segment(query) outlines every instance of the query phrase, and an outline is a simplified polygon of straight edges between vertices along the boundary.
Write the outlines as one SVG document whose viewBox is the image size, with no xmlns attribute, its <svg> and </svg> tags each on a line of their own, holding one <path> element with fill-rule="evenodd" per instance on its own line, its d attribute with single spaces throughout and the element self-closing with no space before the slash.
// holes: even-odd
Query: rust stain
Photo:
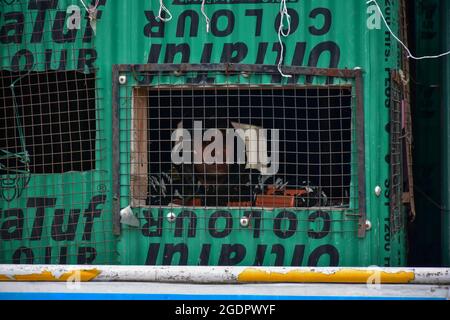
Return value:
<svg viewBox="0 0 450 320">
<path fill-rule="evenodd" d="M 238 275 L 238 282 L 264 282 L 268 283 L 272 282 L 307 283 L 368 283 L 369 280 L 376 281 L 380 283 L 405 284 L 411 282 L 415 277 L 414 272 L 400 272 L 392 273 L 374 270 L 369 270 L 347 269 L 337 271 L 333 273 L 326 273 L 320 272 L 295 270 L 284 273 L 264 271 L 252 268 L 246 269 Z"/>
<path fill-rule="evenodd" d="M 102 271 L 95 269 L 89 270 L 75 270 L 64 273 L 57 277 L 50 271 L 45 270 L 40 273 L 36 273 L 19 275 L 11 275 L 11 278 L 4 275 L 0 275 L 0 281 L 25 281 L 36 282 L 40 281 L 55 282 L 71 280 L 83 282 L 91 281 L 91 280 L 96 278 Z M 13 278 L 14 280 L 10 279 Z"/>
</svg>

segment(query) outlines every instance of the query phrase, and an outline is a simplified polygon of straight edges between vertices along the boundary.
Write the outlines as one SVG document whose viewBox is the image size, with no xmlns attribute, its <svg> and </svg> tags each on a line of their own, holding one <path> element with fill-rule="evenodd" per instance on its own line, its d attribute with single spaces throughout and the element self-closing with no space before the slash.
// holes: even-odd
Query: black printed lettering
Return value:
<svg viewBox="0 0 450 320">
<path fill-rule="evenodd" d="M 245 16 L 252 16 L 256 17 L 255 34 L 253 34 L 257 37 L 261 35 L 261 30 L 263 13 L 263 9 L 249 9 L 245 11 Z"/>
<path fill-rule="evenodd" d="M 201 83 L 214 83 L 214 78 L 212 77 L 208 77 L 208 72 L 206 71 L 204 72 L 198 72 L 197 76 L 195 77 L 188 77 L 186 78 L 186 82 L 190 84 Z M 200 63 L 210 63 L 211 61 L 211 57 L 212 53 L 213 45 L 212 43 L 208 43 L 204 44 L 201 58 Z"/>
<path fill-rule="evenodd" d="M 189 219 L 188 230 L 187 236 L 191 238 L 196 236 L 196 232 L 197 222 L 197 218 L 196 214 L 192 211 L 183 211 L 176 217 L 175 226 L 175 237 L 180 237 L 184 236 L 183 234 L 184 226 L 184 222 L 185 218 Z"/>
<path fill-rule="evenodd" d="M 166 47 L 166 51 L 164 61 L 166 63 L 174 63 L 175 57 L 177 54 L 181 54 L 181 63 L 185 63 L 189 62 L 190 56 L 190 48 L 188 44 L 185 43 L 177 45 L 173 44 L 168 44 Z"/>
<path fill-rule="evenodd" d="M 61 247 L 60 249 L 59 260 L 59 264 L 67 264 L 68 250 L 68 248 L 66 247 Z"/>
<path fill-rule="evenodd" d="M 248 51 L 248 48 L 246 44 L 241 42 L 236 42 L 238 43 L 228 43 L 224 44 L 224 46 L 221 58 L 221 63 L 239 63 L 245 59 L 247 55 Z"/>
<path fill-rule="evenodd" d="M 212 43 L 206 43 L 203 48 L 201 59 L 200 63 L 207 63 L 211 62 L 211 57 L 212 53 L 213 45 Z"/>
<path fill-rule="evenodd" d="M 286 239 L 291 237 L 296 233 L 298 221 L 296 216 L 294 213 L 287 211 L 283 211 L 278 214 L 274 220 L 274 223 L 273 230 L 276 236 L 282 239 Z M 288 222 L 288 226 L 287 230 L 282 230 L 281 226 L 283 221 L 287 221 Z"/>
<path fill-rule="evenodd" d="M 44 7 L 40 7 L 42 8 L 37 10 L 39 10 L 36 16 L 36 18 L 32 34 L 31 43 L 37 43 L 42 42 L 43 38 L 44 29 L 47 10 L 50 8 Z M 39 2 L 42 3 L 46 1 L 44 1 Z"/>
<path fill-rule="evenodd" d="M 331 228 L 331 219 L 328 213 L 329 212 L 320 211 L 316 211 L 318 212 L 311 213 L 308 218 L 309 223 L 313 223 L 320 219 L 323 221 L 323 225 L 321 230 L 320 231 L 316 231 L 312 229 L 308 230 L 308 236 L 313 239 L 321 239 L 325 237 L 330 234 Z"/>
<path fill-rule="evenodd" d="M 0 238 L 3 240 L 23 240 L 23 235 L 24 215 L 22 209 L 8 209 L 3 212 L 3 217 L 4 221 L 0 229 Z M 0 217 L 2 216 L 0 209 Z"/>
<path fill-rule="evenodd" d="M 200 255 L 199 264 L 200 265 L 204 266 L 209 265 L 210 253 L 211 249 L 211 245 L 209 244 L 203 244 L 202 247 Z"/>
<path fill-rule="evenodd" d="M 163 21 L 159 21 L 156 17 L 153 11 L 144 11 L 146 18 L 149 23 L 145 25 L 144 30 L 144 34 L 146 37 L 159 38 L 163 38 L 164 36 L 164 29 L 165 25 Z"/>
<path fill-rule="evenodd" d="M 95 248 L 91 247 L 81 247 L 78 249 L 77 262 L 79 264 L 92 264 L 94 261 L 97 255 L 97 252 Z"/>
<path fill-rule="evenodd" d="M 83 38 L 83 42 L 86 43 L 91 43 L 93 38 L 94 32 L 91 25 L 91 21 L 88 15 L 85 16 L 86 23 L 85 28 L 85 32 Z M 102 17 L 102 11 L 98 10 L 96 14 L 96 18 L 97 24 Z"/>
<path fill-rule="evenodd" d="M 256 266 L 262 266 L 264 262 L 265 254 L 267 249 L 267 245 L 258 244 L 257 246 L 255 259 L 253 265 Z"/>
<path fill-rule="evenodd" d="M 58 2 L 58 0 L 29 0 L 28 7 L 28 9 L 33 10 L 39 10 L 52 9 L 56 9 Z"/>
<path fill-rule="evenodd" d="M 34 255 L 32 249 L 22 246 L 15 251 L 12 258 L 13 262 L 13 264 L 23 264 L 21 263 L 28 264 L 33 264 L 34 260 Z M 26 256 L 25 257 L 25 261 L 23 263 L 22 260 L 22 255 Z"/>
<path fill-rule="evenodd" d="M 11 68 L 13 72 L 28 71 L 32 69 L 34 64 L 34 59 L 33 54 L 29 50 L 23 49 L 15 53 L 15 54 L 12 59 Z M 24 58 L 25 56 L 25 68 L 21 70 L 21 66 L 20 62 L 23 56 Z"/>
<path fill-rule="evenodd" d="M 93 227 L 94 219 L 100 217 L 102 213 L 102 210 L 96 208 L 100 205 L 102 205 L 105 203 L 106 199 L 106 195 L 95 195 L 97 196 L 93 196 L 83 216 L 86 218 L 85 227 L 82 239 L 83 241 L 86 240 L 90 241 L 91 239 L 92 231 Z"/>
<path fill-rule="evenodd" d="M 302 266 L 304 255 L 305 249 L 305 245 L 296 245 L 294 249 L 294 251 L 292 259 L 291 266 Z"/>
<path fill-rule="evenodd" d="M 180 243 L 175 245 L 173 244 L 166 244 L 164 248 L 164 252 L 162 265 L 169 265 L 173 264 L 174 255 L 178 253 L 179 257 L 178 265 L 187 265 L 188 259 L 188 248 L 186 244 Z"/>
<path fill-rule="evenodd" d="M 59 66 L 54 68 L 52 68 L 52 59 L 54 52 L 56 56 L 56 52 L 51 49 L 46 49 L 45 52 L 45 68 L 47 71 L 50 70 L 57 70 L 59 71 L 66 70 L 67 54 L 67 49 L 60 50 Z"/>
<path fill-rule="evenodd" d="M 159 60 L 160 55 L 162 47 L 162 45 L 160 44 L 152 44 L 150 48 L 149 57 L 148 55 L 147 63 L 157 63 Z M 153 76 L 151 75 L 146 75 L 138 79 L 137 77 L 137 80 L 138 84 L 145 85 L 151 84 L 153 80 Z"/>
<path fill-rule="evenodd" d="M 260 211 L 249 211 L 251 212 L 246 211 L 245 214 L 247 216 L 250 218 L 250 226 L 253 230 L 253 238 L 258 238 L 260 237 L 261 227 L 261 218 L 262 212 Z"/>
<path fill-rule="evenodd" d="M 186 23 L 187 18 L 190 18 L 190 26 L 189 37 L 197 37 L 198 33 L 199 23 L 199 16 L 197 12 L 193 10 L 187 10 L 183 12 L 182 12 L 178 18 L 177 28 L 176 33 L 176 37 L 181 37 L 181 38 L 185 37 L 185 33 Z"/>
<path fill-rule="evenodd" d="M 256 59 L 255 64 L 263 64 L 265 59 L 266 54 L 268 46 L 268 43 L 266 42 L 262 42 L 258 44 L 258 48 L 257 55 Z"/>
<path fill-rule="evenodd" d="M 69 249 L 65 246 L 66 247 L 60 247 L 59 254 L 59 259 L 57 263 L 60 264 L 67 264 L 68 250 Z M 45 247 L 45 251 L 44 264 L 50 264 L 54 263 L 52 259 L 52 252 L 54 248 L 49 246 L 50 247 Z"/>
<path fill-rule="evenodd" d="M 35 217 L 30 238 L 30 241 L 41 240 L 44 222 L 45 214 L 45 209 L 50 207 L 54 207 L 56 203 L 57 198 L 48 198 L 42 197 L 44 198 L 29 198 L 27 201 L 27 208 L 36 208 Z"/>
<path fill-rule="evenodd" d="M 56 209 L 54 213 L 54 217 L 51 230 L 51 234 L 52 238 L 56 241 L 72 241 L 75 239 L 77 227 L 81 210 L 75 209 L 70 210 L 68 222 L 66 227 L 64 229 L 64 221 L 65 209 Z"/>
<path fill-rule="evenodd" d="M 152 210 L 144 210 L 143 213 L 144 218 L 146 222 L 142 227 L 141 231 L 144 236 L 147 237 L 160 237 L 162 236 L 163 216 L 163 210 L 158 210 L 158 215 L 156 219 L 153 217 Z"/>
<path fill-rule="evenodd" d="M 233 11 L 223 9 L 225 10 L 218 10 L 212 15 L 211 20 L 211 32 L 214 36 L 219 37 L 225 37 L 229 35 L 233 32 L 235 23 L 235 17 Z M 227 22 L 226 26 L 223 30 L 219 30 L 218 26 L 218 22 L 221 17 L 226 17 Z"/>
<path fill-rule="evenodd" d="M 75 41 L 77 32 L 79 30 L 75 29 L 67 30 L 66 34 L 65 32 L 64 34 L 64 28 L 66 20 L 66 12 L 64 11 L 57 11 L 52 30 L 52 38 L 54 42 L 59 43 L 71 43 Z"/>
<path fill-rule="evenodd" d="M 327 41 L 318 44 L 311 51 L 308 63 L 308 67 L 317 67 L 319 60 L 323 53 L 328 52 L 330 57 L 330 60 L 328 66 L 330 68 L 337 68 L 340 60 L 340 48 L 335 42 L 331 41 Z M 306 76 L 306 84 L 311 84 L 313 81 L 313 76 Z M 327 84 L 332 84 L 333 80 L 331 76 L 327 80 Z"/>
<path fill-rule="evenodd" d="M 299 17 L 297 11 L 291 8 L 288 8 L 288 14 L 289 14 L 291 18 L 290 25 L 290 32 L 289 34 L 291 35 L 295 33 L 298 27 L 299 23 Z M 280 25 L 280 21 L 281 17 L 280 13 L 278 13 L 276 19 L 275 18 L 274 28 L 277 34 Z M 287 34 L 288 29 L 287 28 L 282 31 Z M 286 27 L 288 23 L 284 22 L 284 26 Z"/>
<path fill-rule="evenodd" d="M 309 17 L 315 19 L 319 16 L 323 16 L 324 20 L 322 27 L 318 28 L 317 26 L 310 26 L 309 28 L 309 32 L 313 35 L 317 36 L 324 35 L 328 33 L 331 27 L 332 23 L 332 15 L 330 10 L 326 8 L 315 8 L 315 9 L 311 11 Z"/>
<path fill-rule="evenodd" d="M 4 20 L 6 21 L 13 20 L 13 22 L 7 23 L 3 25 L 0 31 L 0 42 L 4 44 L 8 44 L 12 43 L 21 44 L 24 30 L 24 17 L 23 13 L 19 12 L 12 12 L 4 14 Z"/>
<path fill-rule="evenodd" d="M 160 248 L 160 244 L 158 243 L 153 243 L 149 245 L 149 247 L 145 264 L 148 265 L 156 265 L 157 260 Z"/>
<path fill-rule="evenodd" d="M 284 265 L 285 249 L 281 244 L 276 244 L 272 246 L 272 249 L 271 253 L 274 254 L 275 254 L 276 258 L 274 264 L 274 266 L 282 266 Z"/>
<path fill-rule="evenodd" d="M 95 72 L 95 68 L 94 63 L 96 61 L 97 57 L 97 51 L 94 49 L 80 49 L 79 52 L 78 63 L 77 70 L 81 72 L 85 72 L 85 67 L 87 67 L 89 71 L 89 73 L 93 73 Z"/>
<path fill-rule="evenodd" d="M 306 52 L 306 42 L 297 42 L 296 45 L 291 65 L 295 66 L 299 66 L 303 65 L 304 60 Z M 293 84 L 297 83 L 299 78 L 299 75 L 295 74 L 290 78 L 288 79 L 288 83 Z"/>
<path fill-rule="evenodd" d="M 162 47 L 162 45 L 160 44 L 152 44 L 150 50 L 148 58 L 147 63 L 157 63 L 159 59 L 160 54 Z"/>
<path fill-rule="evenodd" d="M 52 260 L 51 262 L 52 254 L 52 247 L 46 247 L 45 249 L 45 253 L 44 264 L 51 264 Z"/>
<path fill-rule="evenodd" d="M 230 212 L 224 211 L 217 211 L 211 215 L 210 220 L 209 218 L 208 228 L 210 235 L 215 238 L 223 238 L 227 236 L 231 233 L 233 226 L 233 220 Z M 222 218 L 225 219 L 225 227 L 220 232 L 217 228 L 217 221 Z"/>
<path fill-rule="evenodd" d="M 241 244 L 223 244 L 222 246 L 218 264 L 220 266 L 231 266 L 239 264 L 244 258 L 246 254 L 246 248 Z"/>
<path fill-rule="evenodd" d="M 329 257 L 329 266 L 338 266 L 339 264 L 339 253 L 337 249 L 333 246 L 331 245 L 324 245 L 317 247 L 310 255 L 308 261 L 308 266 L 317 266 L 319 265 L 319 261 L 324 255 L 328 255 Z"/>
</svg>

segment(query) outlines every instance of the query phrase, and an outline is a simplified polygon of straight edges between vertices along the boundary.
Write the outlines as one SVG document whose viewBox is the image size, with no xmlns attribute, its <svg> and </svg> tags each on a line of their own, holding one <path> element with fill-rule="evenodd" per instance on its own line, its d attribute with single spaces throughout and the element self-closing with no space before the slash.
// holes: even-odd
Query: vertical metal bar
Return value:
<svg viewBox="0 0 450 320">
<path fill-rule="evenodd" d="M 355 85 L 357 106 L 356 111 L 356 126 L 357 140 L 358 162 L 358 204 L 360 216 L 358 226 L 358 238 L 364 238 L 366 234 L 366 224 L 367 216 L 366 209 L 365 166 L 365 144 L 364 113 L 364 96 L 363 83 L 362 70 L 358 70 L 355 77 Z"/>
<path fill-rule="evenodd" d="M 119 136 L 120 132 L 119 121 L 120 90 L 119 85 L 119 69 L 117 65 L 113 65 L 112 76 L 112 92 L 113 124 L 112 128 L 113 140 L 112 150 L 113 158 L 113 207 L 113 235 L 120 235 L 121 231 L 120 220 L 120 141 Z"/>
<path fill-rule="evenodd" d="M 449 167 L 450 157 L 450 96 L 449 92 L 450 88 L 450 63 L 448 57 L 444 59 L 442 94 L 443 95 L 442 110 L 442 117 L 443 121 L 442 125 L 442 180 L 441 184 L 442 188 L 442 194 L 443 207 L 441 212 L 442 248 L 442 266 L 450 266 L 450 183 L 450 171 Z M 442 19 L 442 30 L 443 47 L 444 51 L 450 50 L 450 5 L 449 1 L 442 1 L 442 6 L 441 11 L 443 16 Z"/>
</svg>

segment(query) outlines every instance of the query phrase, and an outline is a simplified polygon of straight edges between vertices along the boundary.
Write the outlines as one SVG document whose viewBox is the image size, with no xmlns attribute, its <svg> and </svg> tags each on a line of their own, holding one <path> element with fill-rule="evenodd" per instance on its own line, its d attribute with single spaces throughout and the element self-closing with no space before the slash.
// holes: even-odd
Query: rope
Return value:
<svg viewBox="0 0 450 320">
<path fill-rule="evenodd" d="M 93 7 L 91 6 L 88 8 L 83 0 L 80 0 L 84 7 L 87 12 L 88 12 L 89 18 L 91 21 L 95 19 L 96 17 L 96 11 L 99 4 L 99 0 L 96 0 L 95 5 Z"/>
<path fill-rule="evenodd" d="M 164 6 L 163 0 L 160 0 L 160 5 L 159 12 L 157 18 L 159 18 L 161 21 L 166 22 L 170 21 L 172 19 L 172 15 L 165 5 Z M 167 18 L 163 18 L 162 15 L 161 15 L 163 11 L 169 16 Z"/>
<path fill-rule="evenodd" d="M 407 53 L 407 58 L 410 58 L 415 60 L 434 59 L 449 55 L 450 55 L 450 51 L 437 55 L 429 56 L 425 56 L 417 57 L 412 54 L 410 50 L 394 33 L 388 24 L 385 18 L 379 5 L 376 0 L 370 0 L 365 3 L 367 4 L 373 3 L 376 5 L 377 9 L 379 12 L 385 25 L 392 36 L 400 43 Z"/>
<path fill-rule="evenodd" d="M 286 37 L 290 34 L 290 20 L 291 18 L 287 11 L 286 0 L 281 0 L 280 5 L 280 23 L 278 31 L 278 39 L 281 47 L 281 51 L 279 60 L 278 65 L 278 70 L 281 75 L 288 78 L 292 77 L 291 75 L 287 75 L 282 72 L 281 68 L 282 62 L 283 64 L 284 47 L 281 36 Z M 287 25 L 288 29 L 286 33 L 284 33 L 283 28 L 284 28 L 284 24 L 283 22 L 286 17 Z"/>
<path fill-rule="evenodd" d="M 205 4 L 206 0 L 202 0 L 201 8 L 201 12 L 205 18 L 206 24 L 206 32 L 209 33 L 210 25 L 210 20 L 205 11 Z"/>
</svg>

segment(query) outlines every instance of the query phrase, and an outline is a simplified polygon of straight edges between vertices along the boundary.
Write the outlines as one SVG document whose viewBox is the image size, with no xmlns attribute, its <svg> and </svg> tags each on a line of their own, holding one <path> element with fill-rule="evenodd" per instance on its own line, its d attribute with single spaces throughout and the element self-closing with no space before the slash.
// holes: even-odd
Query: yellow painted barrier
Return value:
<svg viewBox="0 0 450 320">
<path fill-rule="evenodd" d="M 391 273 L 383 271 L 373 270 L 363 270 L 349 269 L 339 270 L 335 272 L 328 273 L 317 271 L 304 271 L 294 270 L 283 273 L 270 271 L 266 271 L 259 269 L 250 268 L 246 269 L 238 275 L 238 282 L 261 282 L 272 283 L 276 282 L 301 283 L 366 283 L 370 280 L 376 281 L 377 279 L 380 283 L 403 284 L 410 283 L 415 277 L 414 272 L 399 272 Z"/>
</svg>

